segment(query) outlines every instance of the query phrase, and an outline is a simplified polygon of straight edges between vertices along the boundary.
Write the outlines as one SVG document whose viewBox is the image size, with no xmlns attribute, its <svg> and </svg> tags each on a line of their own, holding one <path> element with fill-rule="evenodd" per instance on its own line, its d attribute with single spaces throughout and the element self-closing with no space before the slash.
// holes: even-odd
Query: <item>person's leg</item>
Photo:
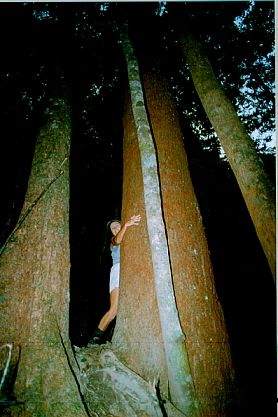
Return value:
<svg viewBox="0 0 278 417">
<path fill-rule="evenodd" d="M 98 329 L 105 331 L 114 318 L 116 317 L 118 309 L 119 293 L 119 287 L 117 287 L 112 290 L 110 294 L 110 307 L 109 309 L 102 318 L 98 326 Z"/>
<path fill-rule="evenodd" d="M 101 344 L 104 342 L 105 332 L 108 326 L 111 322 L 116 316 L 118 308 L 119 292 L 119 287 L 113 289 L 110 293 L 110 307 L 109 309 L 102 318 L 98 326 L 89 342 L 89 343 L 94 344 Z"/>
</svg>

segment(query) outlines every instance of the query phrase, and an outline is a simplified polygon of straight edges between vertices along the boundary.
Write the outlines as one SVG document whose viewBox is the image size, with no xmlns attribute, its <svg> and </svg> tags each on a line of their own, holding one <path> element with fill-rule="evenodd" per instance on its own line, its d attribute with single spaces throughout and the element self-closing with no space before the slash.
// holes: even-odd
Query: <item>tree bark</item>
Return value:
<svg viewBox="0 0 278 417">
<path fill-rule="evenodd" d="M 70 110 L 66 100 L 57 98 L 52 100 L 45 114 L 45 125 L 39 132 L 24 204 L 18 224 L 3 249 L 0 261 L 2 302 L 1 307 L 0 331 L 2 343 L 12 343 L 14 349 L 19 348 L 18 363 L 13 363 L 9 373 L 13 372 L 12 367 L 17 369 L 13 393 L 18 405 L 17 410 L 13 407 L 10 414 L 29 417 L 42 416 L 87 416 L 80 394 L 75 372 L 77 368 L 70 345 L 68 334 L 70 257 L 69 249 L 69 160 L 71 125 Z"/>
<path fill-rule="evenodd" d="M 199 412 L 186 349 L 178 315 L 172 283 L 172 279 L 165 225 L 163 219 L 156 155 L 154 144 L 144 104 L 144 100 L 137 61 L 127 35 L 123 32 L 122 42 L 127 64 L 132 109 L 136 128 L 141 161 L 143 184 L 144 203 L 146 212 L 147 228 L 149 238 L 156 297 L 160 320 L 161 332 L 165 354 L 171 399 L 176 407 L 190 416 L 198 416 Z"/>
<path fill-rule="evenodd" d="M 276 277 L 276 254 L 275 223 L 275 201 L 274 190 L 264 170 L 263 163 L 259 157 L 252 141 L 245 130 L 238 116 L 234 107 L 224 92 L 216 77 L 208 58 L 205 53 L 200 44 L 189 31 L 184 31 L 180 42 L 197 92 L 209 119 L 217 134 L 236 178 L 248 209 L 272 273 L 275 281 Z"/>
<path fill-rule="evenodd" d="M 120 299 L 116 325 L 113 337 L 113 345 L 119 353 L 123 361 L 132 369 L 145 379 L 152 382 L 160 380 L 160 388 L 166 397 L 168 393 L 167 367 L 165 361 L 165 353 L 162 341 L 161 328 L 155 291 L 150 246 L 148 235 L 144 202 L 142 172 L 136 130 L 130 100 L 130 95 L 128 94 L 123 120 L 124 129 L 123 152 L 123 186 L 122 219 L 128 219 L 135 213 L 141 213 L 141 221 L 138 227 L 129 229 L 121 246 Z"/>
<path fill-rule="evenodd" d="M 157 68 L 143 74 L 144 90 L 157 150 L 162 194 L 163 210 L 166 225 L 175 293 L 181 325 L 186 336 L 186 344 L 194 382 L 201 410 L 202 416 L 215 415 L 225 416 L 228 412 L 229 403 L 233 397 L 234 372 L 231 357 L 230 346 L 223 313 L 216 291 L 213 272 L 206 239 L 198 204 L 194 191 L 190 175 L 182 133 L 178 119 L 178 113 L 168 85 L 163 74 Z"/>
<path fill-rule="evenodd" d="M 177 111 L 165 80 L 157 68 L 153 71 L 142 75 L 145 97 L 136 96 L 139 109 L 146 105 L 158 159 L 162 211 L 166 229 L 171 276 L 174 286 L 174 295 L 183 332 L 187 336 L 184 342 L 189 358 L 188 370 L 193 378 L 193 382 L 202 416 L 215 415 L 226 416 L 233 393 L 234 374 L 227 331 L 225 326 L 223 312 L 216 293 L 212 267 L 199 209 L 191 180 Z M 117 347 L 121 346 L 122 358 L 131 368 L 147 379 L 155 378 L 160 379 L 161 387 L 165 388 L 165 372 L 167 378 L 168 368 L 163 361 L 165 342 L 162 336 L 162 318 L 168 329 L 172 327 L 172 322 L 168 315 L 168 299 L 164 298 L 159 309 L 156 287 L 161 282 L 154 282 L 154 266 L 150 257 L 151 238 L 144 220 L 144 208 L 148 203 L 152 205 L 152 195 L 146 197 L 144 193 L 143 166 L 136 140 L 143 130 L 137 132 L 133 114 L 137 114 L 137 108 L 132 110 L 128 101 L 124 118 L 124 172 L 123 195 L 123 219 L 136 212 L 143 214 L 139 228 L 128 233 L 122 247 L 121 264 L 120 304 L 113 344 Z M 187 409 L 187 415 L 193 415 L 196 411 Z M 166 313 L 161 317 L 161 311 L 164 307 Z M 150 133 L 146 127 L 146 137 Z M 135 86 L 139 86 L 137 73 L 137 82 Z M 146 208 L 146 218 L 149 215 Z"/>
</svg>

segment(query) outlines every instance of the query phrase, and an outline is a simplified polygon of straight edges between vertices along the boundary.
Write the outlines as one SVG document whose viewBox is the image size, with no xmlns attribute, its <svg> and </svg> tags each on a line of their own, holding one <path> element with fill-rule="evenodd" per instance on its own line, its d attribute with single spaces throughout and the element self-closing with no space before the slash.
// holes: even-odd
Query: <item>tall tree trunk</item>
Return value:
<svg viewBox="0 0 278 417">
<path fill-rule="evenodd" d="M 17 369 L 13 393 L 18 403 L 18 409 L 11 412 L 11 415 L 34 416 L 60 416 L 74 417 L 87 415 L 79 393 L 79 389 L 74 372 L 76 368 L 68 337 L 70 256 L 69 251 L 69 158 L 71 127 L 71 116 L 67 101 L 63 99 L 53 99 L 45 114 L 46 118 L 45 125 L 39 132 L 25 200 L 19 221 L 10 238 L 6 243 L 0 260 L 1 282 L 1 308 L 0 331 L 2 343 L 12 343 L 14 351 L 19 346 L 18 364 L 12 361 L 8 374 L 13 374 L 13 367 Z"/>
<path fill-rule="evenodd" d="M 275 230 L 275 200 L 273 188 L 264 170 L 262 162 L 257 153 L 252 141 L 246 132 L 238 116 L 234 107 L 225 94 L 215 75 L 208 58 L 204 52 L 200 44 L 190 32 L 184 31 L 181 40 L 181 45 L 188 64 L 195 87 L 205 110 L 219 138 L 238 183 L 255 227 L 258 237 L 260 241 L 274 278 L 276 278 L 276 253 Z"/>
<path fill-rule="evenodd" d="M 233 373 L 228 336 L 225 327 L 223 313 L 216 294 L 212 269 L 201 219 L 189 172 L 176 108 L 164 82 L 153 73 L 144 76 L 145 97 L 158 156 L 159 175 L 161 184 L 162 208 L 165 221 L 172 277 L 174 285 L 174 294 L 183 331 L 187 335 L 185 344 L 189 357 L 188 374 L 193 376 L 193 382 L 199 402 L 202 416 L 215 415 L 226 415 L 226 405 L 229 400 L 229 391 L 233 383 Z M 142 221 L 140 226 L 128 234 L 123 245 L 121 264 L 121 277 L 120 306 L 113 343 L 121 348 L 124 359 L 136 371 L 146 378 L 159 377 L 163 389 L 165 374 L 168 370 L 163 363 L 163 352 L 165 345 L 157 315 L 169 330 L 172 326 L 171 317 L 168 313 L 169 299 L 161 300 L 160 309 L 153 297 L 159 297 L 155 287 L 160 284 L 160 280 L 154 281 L 155 269 L 150 259 L 151 245 L 151 235 Z M 134 212 L 144 213 L 144 203 L 148 222 L 147 204 L 152 205 L 153 195 L 145 193 L 144 171 L 140 169 L 140 155 L 136 144 L 136 129 L 129 103 L 124 118 L 124 173 L 123 196 L 123 217 L 126 218 Z M 137 107 L 142 108 L 145 100 L 139 93 L 136 98 Z M 141 156 L 141 163 L 147 166 L 157 158 L 152 153 L 152 159 L 146 160 Z M 138 137 L 143 131 L 148 138 L 149 130 L 145 127 L 137 130 Z M 138 72 L 134 79 L 135 85 L 140 86 Z M 196 411 L 187 409 L 187 415 L 193 415 Z M 133 108 L 133 112 L 138 124 L 137 110 Z M 166 312 L 161 317 L 161 308 Z M 151 209 L 157 211 L 157 206 Z M 169 344 L 175 341 L 170 339 Z M 133 68 L 137 69 L 135 62 Z"/>
<path fill-rule="evenodd" d="M 161 72 L 157 69 L 144 74 L 144 90 L 157 150 L 162 194 L 163 210 L 166 225 L 175 293 L 181 324 L 186 337 L 186 344 L 195 386 L 201 409 L 202 416 L 215 415 L 226 416 L 232 396 L 234 374 L 231 357 L 229 342 L 222 309 L 217 296 L 210 257 L 198 204 L 194 191 L 191 179 L 181 130 L 178 120 L 178 113 L 168 85 Z"/>
<path fill-rule="evenodd" d="M 123 118 L 124 133 L 123 144 L 123 185 L 122 218 L 126 219 L 135 213 L 140 213 L 142 217 L 139 227 L 129 229 L 121 246 L 121 267 L 120 300 L 116 326 L 113 338 L 113 345 L 118 347 L 124 354 L 125 360 L 133 370 L 148 380 L 152 381 L 160 379 L 160 388 L 166 395 L 168 390 L 167 375 L 167 367 L 165 363 L 165 354 L 162 342 L 161 329 L 154 285 L 152 263 L 148 235 L 144 202 L 142 174 L 136 129 L 131 106 L 130 95 L 128 95 Z"/>
<path fill-rule="evenodd" d="M 177 310 L 173 288 L 171 271 L 165 225 L 163 219 L 158 171 L 155 148 L 144 103 L 144 99 L 137 61 L 127 34 L 123 32 L 122 42 L 127 64 L 132 109 L 136 128 L 141 161 L 143 185 L 144 202 L 146 213 L 147 229 L 149 240 L 156 297 L 159 314 L 163 345 L 167 367 L 167 374 L 169 382 L 169 390 L 173 404 L 182 411 L 191 416 L 199 415 L 186 348 Z"/>
<path fill-rule="evenodd" d="M 141 211 L 145 203 L 147 222 L 157 213 L 162 217 L 162 209 L 166 228 L 168 250 L 166 256 L 170 256 L 171 279 L 174 284 L 174 294 L 183 331 L 187 336 L 183 343 L 188 352 L 189 358 L 187 369 L 189 377 L 193 376 L 193 380 L 203 417 L 216 414 L 225 415 L 233 380 L 233 371 L 229 343 L 222 310 L 216 294 L 211 263 L 198 206 L 191 181 L 177 112 L 165 82 L 154 73 L 144 76 L 145 97 L 158 156 L 159 175 L 161 184 L 160 192 L 162 197 L 159 207 L 153 203 L 153 193 L 145 193 L 148 186 L 144 180 L 144 170 L 152 168 L 156 155 L 149 143 L 140 149 L 142 173 L 140 168 L 139 153 L 135 143 L 137 123 L 137 135 L 140 148 L 140 135 L 145 134 L 145 139 L 150 137 L 150 132 L 144 111 L 139 115 L 138 110 L 144 108 L 144 98 L 139 89 L 141 85 L 136 62 L 127 55 L 127 61 L 132 63 L 129 74 L 131 87 L 136 89 L 133 98 L 133 118 L 130 108 L 124 115 L 124 156 L 123 217 L 127 217 L 133 212 Z M 121 277 L 120 308 L 113 343 L 125 344 L 124 356 L 128 363 L 134 364 L 132 357 L 136 351 L 136 360 L 141 364 L 134 369 L 146 378 L 156 374 L 163 381 L 163 349 L 167 358 L 165 343 L 175 343 L 175 339 L 171 340 L 171 330 L 175 325 L 168 314 L 170 304 L 173 300 L 163 295 L 157 291 L 160 281 L 155 276 L 154 258 L 161 259 L 151 247 L 155 240 L 146 225 L 140 224 L 140 233 L 137 229 L 130 232 L 126 238 L 123 248 L 123 257 L 121 261 Z M 170 338 L 165 341 L 163 334 L 163 319 Z M 194 408 L 185 410 L 189 416 L 198 411 Z M 161 322 L 161 332 L 157 323 L 157 313 Z M 152 211 L 150 216 L 147 207 L 148 203 Z M 157 306 L 153 299 L 155 295 L 157 299 Z M 156 231 L 160 228 L 154 223 Z M 169 377 L 169 384 L 171 393 L 171 381 Z M 152 251 L 152 263 L 149 258 Z M 158 352 L 157 358 L 153 350 Z"/>
</svg>

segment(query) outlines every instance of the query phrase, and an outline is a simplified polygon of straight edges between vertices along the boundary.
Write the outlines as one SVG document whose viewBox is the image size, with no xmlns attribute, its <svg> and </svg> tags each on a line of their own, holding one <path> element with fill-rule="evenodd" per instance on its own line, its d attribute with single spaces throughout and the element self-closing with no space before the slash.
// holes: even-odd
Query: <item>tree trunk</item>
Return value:
<svg viewBox="0 0 278 417">
<path fill-rule="evenodd" d="M 60 416 L 74 417 L 87 415 L 79 393 L 79 389 L 74 372 L 77 368 L 70 345 L 68 336 L 70 259 L 69 248 L 69 159 L 71 124 L 70 110 L 65 99 L 53 99 L 45 114 L 46 123 L 39 133 L 34 156 L 24 205 L 17 225 L 3 249 L 0 262 L 2 303 L 1 308 L 0 330 L 2 343 L 12 343 L 14 351 L 20 351 L 17 356 L 18 362 L 12 360 L 7 374 L 15 378 L 13 394 L 17 406 L 11 408 L 11 415 L 18 415 L 27 417 L 44 416 Z M 5 398 L 12 394 L 5 392 Z M 12 388 L 5 386 L 4 380 L 2 388 Z"/>
<path fill-rule="evenodd" d="M 191 33 L 185 31 L 180 41 L 188 64 L 195 87 L 206 112 L 219 138 L 238 183 L 251 217 L 275 281 L 276 275 L 276 259 L 275 224 L 275 200 L 273 188 L 263 168 L 263 163 L 259 157 L 252 141 L 246 132 L 238 116 L 234 107 L 225 94 L 215 75 L 208 58 L 205 54 L 201 46 Z"/>
<path fill-rule="evenodd" d="M 214 415 L 225 416 L 228 411 L 228 405 L 232 395 L 234 374 L 231 357 L 229 342 L 222 309 L 216 293 L 213 272 L 206 239 L 197 200 L 194 191 L 191 179 L 181 130 L 178 120 L 178 113 L 168 85 L 162 74 L 156 69 L 143 75 L 144 88 L 152 129 L 155 139 L 158 156 L 164 216 L 166 224 L 175 294 L 181 323 L 183 330 L 186 335 L 186 344 L 195 386 L 201 410 L 203 416 Z"/>
<path fill-rule="evenodd" d="M 151 127 L 158 156 L 159 176 L 161 185 L 162 207 L 166 230 L 175 299 L 177 303 L 179 317 L 183 331 L 186 335 L 186 347 L 189 358 L 188 371 L 192 376 L 202 416 L 215 415 L 225 416 L 233 384 L 233 372 L 229 343 L 222 310 L 216 294 L 212 268 L 201 219 L 188 168 L 181 130 L 178 121 L 178 115 L 173 101 L 165 83 L 156 71 L 143 76 L 146 103 L 151 123 Z M 160 280 L 154 281 L 155 267 L 151 260 L 151 236 L 143 220 L 138 229 L 129 232 L 123 245 L 121 264 L 121 277 L 120 306 L 113 343 L 121 347 L 124 359 L 130 367 L 139 373 L 146 379 L 155 376 L 160 379 L 162 389 L 165 375 L 168 370 L 163 363 L 163 353 L 166 349 L 162 330 L 159 325 L 158 314 L 161 324 L 164 318 L 168 330 L 174 326 L 168 313 L 169 299 L 162 300 L 160 308 L 156 286 L 160 284 Z M 147 204 L 153 205 L 153 194 L 146 195 L 144 177 L 140 167 L 140 156 L 136 141 L 136 129 L 129 103 L 124 118 L 124 173 L 123 196 L 123 217 L 126 218 L 137 211 L 144 215 L 144 203 L 148 222 Z M 141 155 L 142 167 L 147 162 L 147 167 L 156 159 L 152 153 L 154 159 L 146 160 Z M 141 108 L 145 100 L 137 94 L 137 107 Z M 194 415 L 195 409 L 186 411 L 188 415 Z M 138 137 L 145 129 L 137 130 Z M 137 115 L 137 110 L 133 108 L 133 114 Z M 157 207 L 153 207 L 154 212 L 158 211 Z M 150 135 L 146 127 L 145 134 Z M 160 315 L 163 308 L 165 314 Z M 158 255 L 153 251 L 153 257 Z"/>
<path fill-rule="evenodd" d="M 130 43 L 128 37 L 123 35 L 122 41 L 127 63 L 132 109 L 136 128 L 141 160 L 144 202 L 146 212 L 147 232 L 149 240 L 156 299 L 159 314 L 161 333 L 165 355 L 171 400 L 176 407 L 190 416 L 195 416 L 199 415 L 184 339 L 178 316 L 173 288 L 166 233 L 163 218 L 155 148 L 151 134 L 144 103 L 142 88 L 139 75 L 138 65 Z M 134 174 L 139 177 L 138 173 Z"/>
<path fill-rule="evenodd" d="M 121 353 L 122 360 L 127 363 L 129 367 L 146 379 L 152 382 L 160 380 L 160 388 L 166 396 L 168 391 L 167 367 L 165 361 L 165 353 L 162 341 L 160 322 L 153 277 L 152 264 L 144 204 L 143 185 L 140 157 L 135 126 L 129 97 L 128 96 L 123 121 L 124 125 L 123 174 L 123 187 L 122 218 L 126 219 L 135 213 L 140 213 L 142 217 L 139 227 L 129 229 L 121 246 L 120 300 L 116 326 L 113 338 L 113 344 Z"/>
</svg>

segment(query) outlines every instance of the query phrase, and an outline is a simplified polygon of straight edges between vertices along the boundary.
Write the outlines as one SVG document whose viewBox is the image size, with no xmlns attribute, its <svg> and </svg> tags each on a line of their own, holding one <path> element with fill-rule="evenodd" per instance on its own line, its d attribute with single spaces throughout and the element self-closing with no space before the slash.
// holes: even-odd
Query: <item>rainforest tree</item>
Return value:
<svg viewBox="0 0 278 417">
<path fill-rule="evenodd" d="M 0 118 L 4 135 L 1 144 L 1 175 L 4 179 L 0 222 L 3 247 L 1 285 L 14 301 L 19 297 L 16 280 L 14 290 L 10 276 L 18 276 L 7 256 L 16 256 L 22 270 L 27 270 L 23 257 L 15 255 L 25 237 L 20 233 L 30 221 L 30 234 L 39 241 L 24 241 L 33 256 L 30 266 L 42 253 L 41 269 L 56 268 L 58 263 L 65 266 L 58 294 L 49 291 L 51 278 L 36 285 L 35 274 L 25 274 L 28 315 L 17 315 L 23 329 L 21 341 L 15 320 L 10 326 L 1 321 L 5 333 L 4 344 L 14 337 L 16 342 L 12 362 L 14 370 L 19 358 L 19 345 L 32 337 L 29 316 L 37 313 L 42 331 L 41 342 L 45 341 L 43 318 L 47 313 L 46 308 L 65 296 L 68 290 L 70 273 L 70 306 L 63 304 L 58 321 L 63 338 L 50 320 L 49 334 L 57 343 L 53 349 L 53 368 L 59 357 L 61 366 L 42 373 L 45 382 L 50 374 L 59 380 L 59 372 L 69 375 L 60 349 L 64 343 L 70 357 L 68 330 L 73 344 L 85 345 L 95 324 L 106 308 L 109 265 L 103 230 L 107 220 L 120 215 L 123 188 L 122 217 L 138 208 L 144 213 L 138 151 L 130 106 L 126 101 L 126 66 L 119 38 L 119 29 L 122 16 L 128 17 L 133 27 L 132 41 L 139 57 L 141 81 L 147 97 L 147 106 L 157 147 L 161 182 L 161 194 L 173 277 L 179 277 L 174 284 L 181 296 L 177 303 L 190 360 L 194 362 L 192 373 L 198 375 L 198 361 L 194 353 L 198 338 L 203 341 L 206 332 L 211 330 L 194 324 L 205 306 L 195 303 L 186 286 L 195 285 L 182 266 L 185 261 L 193 268 L 190 250 L 189 233 L 179 238 L 176 244 L 186 246 L 183 250 L 175 246 L 175 231 L 184 229 L 174 222 L 180 217 L 171 212 L 172 194 L 168 172 L 175 171 L 167 158 L 175 148 L 167 150 L 165 132 L 176 129 L 177 119 L 182 131 L 175 160 L 186 155 L 192 187 L 200 210 L 204 226 L 200 226 L 201 242 L 206 236 L 211 257 L 208 275 L 212 312 L 218 335 L 228 333 L 235 367 L 235 375 L 241 387 L 236 415 L 273 414 L 272 395 L 275 384 L 273 369 L 275 339 L 273 283 L 270 278 L 268 266 L 233 174 L 221 151 L 220 144 L 200 101 L 179 46 L 178 28 L 185 15 L 198 30 L 198 36 L 205 47 L 214 70 L 252 140 L 271 178 L 274 172 L 274 152 L 269 146 L 274 127 L 273 98 L 273 2 L 216 2 L 189 2 L 185 4 L 166 3 L 113 4 L 102 3 L 74 4 L 1 4 L 1 36 L 7 40 L 4 44 L 0 70 L 1 106 Z M 151 363 L 161 364 L 161 390 L 166 392 L 167 375 L 155 292 L 151 279 L 152 266 L 146 225 L 142 226 L 142 240 L 140 246 L 145 260 L 137 259 L 133 239 L 126 241 L 123 250 L 124 283 L 115 339 L 121 334 L 125 336 L 127 346 L 136 345 L 133 355 L 128 355 L 135 370 L 148 369 L 154 377 L 156 372 Z M 64 124 L 71 131 L 69 231 L 66 215 L 69 194 L 64 192 L 68 186 L 67 160 L 49 180 L 50 187 L 32 208 L 44 187 L 35 196 L 29 213 L 23 205 L 30 192 L 28 183 L 35 146 L 39 125 L 51 130 L 45 135 L 54 139 L 52 128 L 64 134 L 54 120 L 48 123 L 42 116 L 49 98 L 54 97 L 53 80 L 57 77 L 70 88 L 66 109 L 71 108 L 71 121 Z M 32 217 L 43 201 L 47 206 L 45 230 L 49 232 L 64 230 L 57 242 L 51 238 L 51 245 L 42 246 Z M 21 399 L 25 391 L 23 380 L 30 360 L 47 360 L 50 350 L 46 345 L 39 359 L 37 353 L 23 349 L 16 394 Z M 154 55 L 161 57 L 164 70 L 163 81 L 152 72 L 145 71 L 141 64 Z M 128 267 L 141 281 L 135 302 L 127 297 L 133 286 Z M 217 352 L 216 344 L 209 353 L 218 357 L 225 369 L 230 369 L 229 351 Z M 82 404 L 76 383 L 68 376 L 73 403 L 82 410 Z M 143 304 L 146 308 L 137 323 L 123 330 L 124 324 L 132 321 L 133 308 L 141 309 Z M 12 304 L 3 293 L 0 299 L 7 317 L 13 314 Z M 70 242 L 60 261 L 51 257 L 66 240 Z M 254 334 L 258 334 L 258 319 L 264 321 L 264 335 L 251 345 Z M 58 194 L 62 216 L 59 221 L 48 213 L 56 210 Z M 182 196 L 174 202 L 180 205 L 180 215 L 186 215 Z M 167 91 L 167 98 L 156 101 L 156 92 Z M 66 157 L 60 150 L 56 155 L 59 167 Z M 143 352 L 152 352 L 152 342 L 158 355 L 142 356 Z M 145 23 L 143 34 L 136 25 L 138 20 Z M 198 336 L 191 333 L 191 327 L 202 329 Z M 171 121 L 167 109 L 173 109 L 177 106 Z M 199 354 L 208 353 L 203 342 Z M 36 303 L 35 294 L 47 304 Z M 137 183 L 135 200 L 130 194 Z M 29 184 L 36 168 L 40 166 L 37 162 L 33 167 Z M 201 384 L 197 389 L 200 398 L 203 394 Z M 190 305 L 190 309 L 183 308 L 184 299 Z M 157 112 L 158 108 L 165 115 L 162 120 Z M 26 399 L 31 398 L 30 390 L 26 389 Z M 124 135 L 124 159 L 122 155 L 122 139 Z M 142 332 L 147 322 L 147 338 Z M 198 282 L 198 290 L 203 294 L 202 284 Z M 252 400 L 254 395 L 259 399 L 255 406 Z M 123 176 L 123 172 L 132 172 L 131 177 Z M 127 263 L 130 253 L 134 265 Z M 160 128 L 161 122 L 172 125 Z M 258 356 L 265 358 L 261 363 L 256 360 Z M 146 274 L 140 270 L 143 261 Z M 50 199 L 53 189 L 58 193 Z M 28 399 L 26 407 L 34 406 Z M 33 378 L 39 377 L 35 368 Z M 136 334 L 136 326 L 143 339 Z M 150 290 L 145 300 L 147 285 Z M 10 245 L 18 248 L 11 252 Z M 223 386 L 218 382 L 216 391 Z"/>
<path fill-rule="evenodd" d="M 51 100 L 45 112 L 46 119 L 44 127 L 39 132 L 24 204 L 17 224 L 2 248 L 0 269 L 1 273 L 1 291 L 3 299 L 1 305 L 1 335 L 2 343 L 10 343 L 12 347 L 12 361 L 13 373 L 9 368 L 9 379 L 12 372 L 15 378 L 12 392 L 18 403 L 19 410 L 14 410 L 15 415 L 58 415 L 79 416 L 86 415 L 75 379 L 69 366 L 68 360 L 72 361 L 72 366 L 76 368 L 69 341 L 68 325 L 69 313 L 69 270 L 70 266 L 68 209 L 69 201 L 69 164 L 71 129 L 71 112 L 66 98 L 57 96 Z M 13 348 L 21 352 L 13 358 Z M 64 392 L 68 393 L 65 399 Z"/>
</svg>

